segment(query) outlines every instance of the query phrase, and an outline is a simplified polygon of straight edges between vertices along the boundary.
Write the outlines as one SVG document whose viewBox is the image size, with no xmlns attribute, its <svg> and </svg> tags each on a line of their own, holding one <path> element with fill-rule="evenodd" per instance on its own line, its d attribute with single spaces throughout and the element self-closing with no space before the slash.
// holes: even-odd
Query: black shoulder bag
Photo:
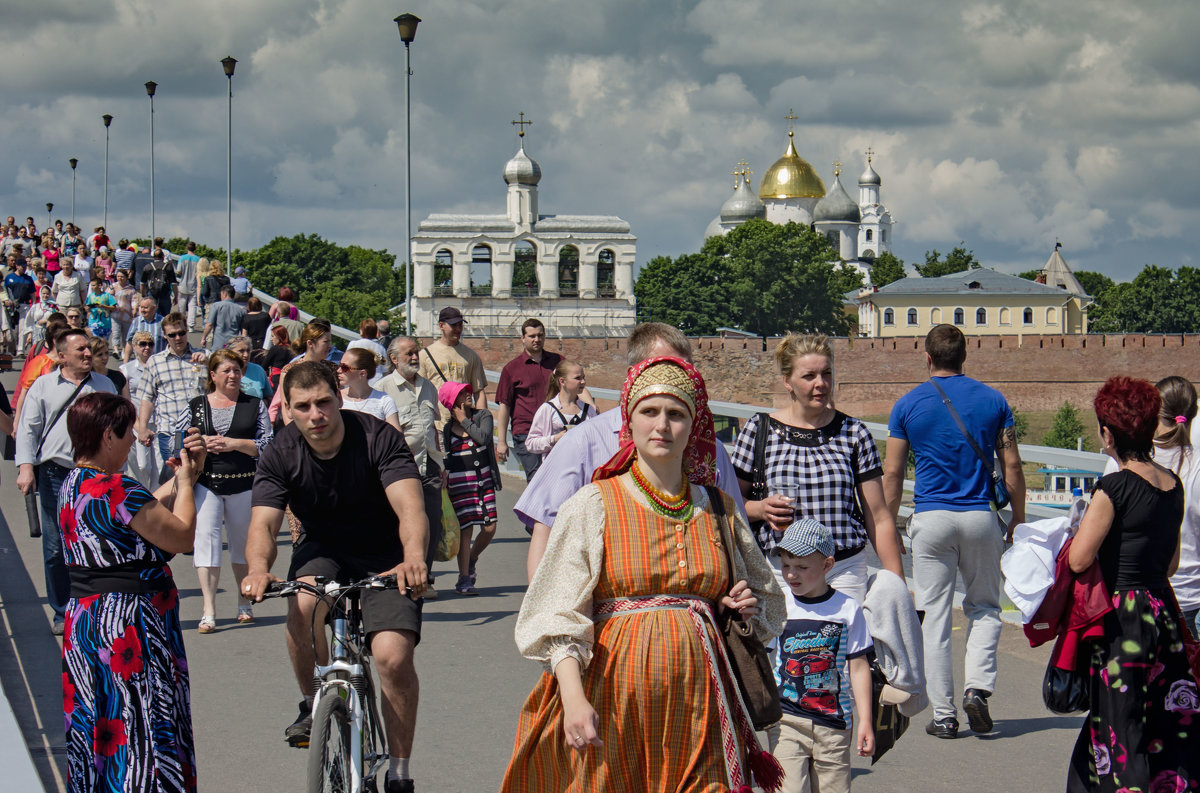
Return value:
<svg viewBox="0 0 1200 793">
<path fill-rule="evenodd" d="M 429 361 L 443 381 L 443 383 L 450 382 L 438 365 L 431 353 L 430 354 L 427 347 L 424 351 Z"/>
<path fill-rule="evenodd" d="M 755 730 L 761 730 L 781 720 L 782 712 L 778 689 L 769 657 L 763 645 L 754 635 L 752 626 L 741 619 L 736 612 L 726 608 L 718 608 L 717 626 L 720 631 L 733 674 L 737 681 L 741 697 L 746 706 Z M 725 508 L 723 494 L 715 487 L 705 486 L 718 525 L 728 565 L 731 585 L 736 579 L 733 551 L 735 541 Z"/>
<path fill-rule="evenodd" d="M 940 395 L 943 403 L 948 409 L 958 428 L 976 454 L 990 478 L 992 483 L 992 500 L 997 509 L 1003 509 L 1010 503 L 1011 498 L 1005 482 L 1000 472 L 996 470 L 994 457 L 990 460 L 969 432 L 964 423 L 945 392 L 934 379 L 930 378 L 930 382 Z"/>
</svg>

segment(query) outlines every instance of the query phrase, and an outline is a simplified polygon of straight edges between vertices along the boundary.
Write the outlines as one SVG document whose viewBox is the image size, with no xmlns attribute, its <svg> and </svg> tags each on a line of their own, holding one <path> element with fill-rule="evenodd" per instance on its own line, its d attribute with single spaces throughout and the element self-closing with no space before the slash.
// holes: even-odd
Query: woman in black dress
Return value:
<svg viewBox="0 0 1200 793">
<path fill-rule="evenodd" d="M 1143 791 L 1147 793 L 1193 790 L 1200 781 L 1200 733 L 1194 724 L 1200 716 L 1200 692 L 1184 650 L 1181 617 L 1167 578 L 1178 567 L 1184 490 L 1176 474 L 1152 461 L 1151 454 L 1161 398 L 1150 382 L 1114 376 L 1100 389 L 1094 401 L 1104 451 L 1119 461 L 1121 469 L 1098 480 L 1090 503 L 1069 552 L 1070 567 L 1077 574 L 1098 563 L 1114 609 L 1104 617 L 1104 635 L 1092 644 L 1089 687 L 1091 708 L 1076 744 L 1068 773 L 1067 791 Z"/>
</svg>

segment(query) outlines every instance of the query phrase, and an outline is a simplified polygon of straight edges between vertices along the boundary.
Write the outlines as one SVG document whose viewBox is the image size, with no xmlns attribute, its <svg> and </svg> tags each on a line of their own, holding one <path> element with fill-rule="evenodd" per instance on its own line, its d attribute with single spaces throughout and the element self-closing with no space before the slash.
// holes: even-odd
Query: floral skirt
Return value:
<svg viewBox="0 0 1200 793">
<path fill-rule="evenodd" d="M 1089 685 L 1092 708 L 1084 723 L 1071 758 L 1067 787 L 1069 793 L 1087 791 L 1159 793 L 1177 793 L 1200 789 L 1200 695 L 1184 651 L 1178 612 L 1164 601 L 1163 592 L 1142 589 L 1115 593 L 1112 600 L 1115 610 L 1106 616 L 1104 638 L 1093 644 Z"/>
</svg>

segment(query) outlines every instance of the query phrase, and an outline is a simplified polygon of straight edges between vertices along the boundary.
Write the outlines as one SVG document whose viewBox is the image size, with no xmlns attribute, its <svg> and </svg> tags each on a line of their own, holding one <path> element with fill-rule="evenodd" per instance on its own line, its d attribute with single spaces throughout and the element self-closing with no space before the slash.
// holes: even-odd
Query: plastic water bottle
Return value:
<svg viewBox="0 0 1200 793">
<path fill-rule="evenodd" d="M 1072 536 L 1077 530 L 1090 501 L 1090 496 L 1085 496 L 1081 487 L 1075 487 L 1072 491 L 1073 501 L 1069 511 L 1070 530 Z"/>
</svg>

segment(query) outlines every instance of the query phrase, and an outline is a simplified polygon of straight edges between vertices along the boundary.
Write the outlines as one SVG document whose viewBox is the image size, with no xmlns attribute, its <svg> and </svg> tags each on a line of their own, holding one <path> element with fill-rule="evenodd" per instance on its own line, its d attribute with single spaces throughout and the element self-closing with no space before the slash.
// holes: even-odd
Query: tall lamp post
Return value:
<svg viewBox="0 0 1200 793">
<path fill-rule="evenodd" d="M 227 55 L 221 62 L 228 85 L 228 127 L 227 150 L 227 258 L 226 273 L 232 274 L 231 254 L 232 250 L 231 213 L 232 154 L 232 80 L 237 62 L 233 57 Z"/>
<path fill-rule="evenodd" d="M 154 100 L 157 84 L 153 81 L 147 81 L 145 85 L 146 92 L 150 99 L 150 200 L 151 232 L 150 239 L 152 247 L 155 237 L 155 211 L 154 188 Z"/>
<path fill-rule="evenodd" d="M 52 213 L 54 205 L 52 202 L 46 202 L 46 209 L 48 217 L 46 227 L 47 231 L 48 230 L 52 229 Z"/>
<path fill-rule="evenodd" d="M 105 113 L 102 117 L 105 128 L 105 149 L 104 172 L 103 222 L 106 233 L 108 227 L 107 218 L 108 169 L 109 155 L 109 129 L 114 116 Z"/>
<path fill-rule="evenodd" d="M 410 13 L 405 13 L 394 19 L 405 47 L 405 73 L 406 169 L 405 192 L 406 226 L 405 276 L 406 290 L 406 303 L 405 324 L 410 327 L 413 325 L 412 308 L 412 243 L 411 220 L 411 94 L 410 90 L 411 76 L 410 46 L 414 39 L 420 18 Z"/>
<path fill-rule="evenodd" d="M 75 206 L 76 184 L 76 170 L 78 162 L 78 158 L 70 158 L 68 162 L 72 170 L 72 191 L 71 214 L 71 222 L 74 227 L 75 221 Z"/>
</svg>

